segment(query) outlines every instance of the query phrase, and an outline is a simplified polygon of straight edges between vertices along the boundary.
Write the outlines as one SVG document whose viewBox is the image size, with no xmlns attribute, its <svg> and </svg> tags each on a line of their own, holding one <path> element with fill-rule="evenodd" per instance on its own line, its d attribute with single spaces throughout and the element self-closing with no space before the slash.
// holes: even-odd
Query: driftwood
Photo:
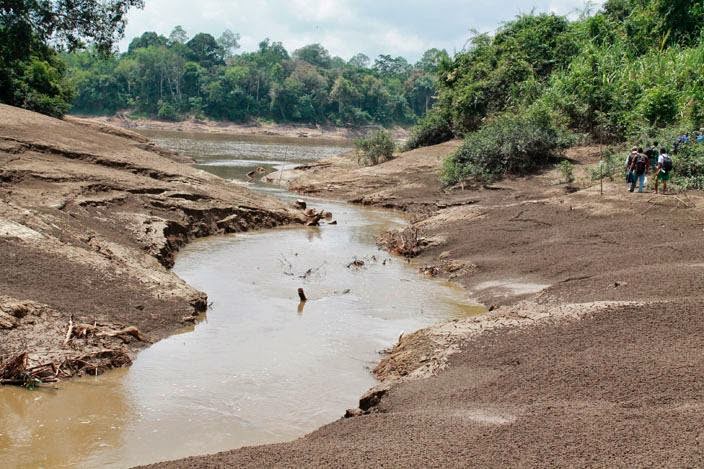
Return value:
<svg viewBox="0 0 704 469">
<path fill-rule="evenodd" d="M 140 341 L 147 343 L 151 343 L 136 327 L 130 326 L 119 330 L 103 329 L 96 324 L 86 324 L 82 323 L 72 324 L 71 320 L 65 344 L 72 338 L 86 338 L 90 336 L 99 337 L 116 337 L 124 339 L 128 337 L 132 337 Z"/>
<path fill-rule="evenodd" d="M 321 220 L 324 219 L 328 220 L 332 220 L 332 213 L 328 211 L 323 210 L 317 211 L 312 208 L 308 208 L 303 212 L 307 218 L 305 225 L 308 226 L 319 226 Z"/>
<path fill-rule="evenodd" d="M 13 385 L 29 387 L 33 387 L 45 383 L 50 383 L 58 381 L 59 371 L 53 363 L 45 364 L 29 368 L 29 356 L 27 352 L 24 352 L 10 359 L 0 367 L 0 385 Z"/>
<path fill-rule="evenodd" d="M 401 231 L 389 232 L 381 236 L 378 243 L 382 246 L 386 248 L 391 252 L 409 258 L 417 256 L 421 252 L 423 244 L 423 240 L 418 229 L 414 227 L 409 227 Z"/>
<path fill-rule="evenodd" d="M 107 349 L 77 357 L 66 358 L 57 368 L 57 375 L 68 376 L 84 373 L 91 375 L 97 375 L 102 374 L 105 369 L 118 368 L 131 365 L 132 362 L 128 354 L 122 350 Z"/>
<path fill-rule="evenodd" d="M 68 344 L 72 336 L 73 332 L 73 326 L 74 328 L 73 321 L 73 317 L 71 316 L 69 320 L 69 323 L 67 333 L 64 341 L 64 345 Z"/>
<path fill-rule="evenodd" d="M 135 338 L 140 341 L 149 343 L 150 341 L 144 337 L 141 333 L 135 326 L 130 326 L 123 329 L 115 331 L 105 331 L 97 333 L 96 337 L 122 337 L 130 336 Z"/>
</svg>

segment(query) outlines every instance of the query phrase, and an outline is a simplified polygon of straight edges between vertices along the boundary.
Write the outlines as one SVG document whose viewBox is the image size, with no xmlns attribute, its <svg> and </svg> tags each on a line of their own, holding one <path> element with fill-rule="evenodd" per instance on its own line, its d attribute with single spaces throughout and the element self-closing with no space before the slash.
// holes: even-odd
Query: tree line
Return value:
<svg viewBox="0 0 704 469">
<path fill-rule="evenodd" d="M 333 56 L 321 44 L 311 44 L 289 53 L 281 43 L 263 39 L 255 51 L 239 53 L 239 35 L 226 30 L 218 39 L 207 33 L 199 33 L 190 38 L 181 26 L 177 26 L 168 37 L 149 31 L 132 40 L 126 53 L 104 57 L 89 49 L 64 55 L 68 79 L 75 91 L 72 109 L 76 113 L 111 114 L 126 108 L 138 114 L 169 120 L 197 117 L 243 122 L 259 118 L 281 122 L 328 123 L 348 126 L 372 124 L 388 125 L 413 123 L 433 105 L 439 64 L 450 57 L 445 51 L 434 49 L 427 50 L 416 64 L 410 64 L 405 58 L 381 55 L 373 60 L 361 53 L 348 60 Z"/>
<path fill-rule="evenodd" d="M 586 11 L 577 19 L 551 14 L 526 14 L 504 24 L 495 33 L 475 35 L 465 50 L 440 63 L 437 77 L 438 99 L 434 108 L 412 132 L 409 148 L 436 143 L 454 137 L 463 137 L 466 143 L 447 161 L 444 174 L 448 183 L 471 177 L 490 179 L 508 173 L 522 173 L 545 163 L 554 151 L 580 138 L 605 143 L 660 141 L 673 142 L 674 136 L 704 127 L 704 3 L 700 0 L 607 0 L 597 12 Z M 703 188 L 704 176 L 703 154 L 687 162 L 681 161 L 680 167 L 694 168 L 684 185 Z"/>
</svg>

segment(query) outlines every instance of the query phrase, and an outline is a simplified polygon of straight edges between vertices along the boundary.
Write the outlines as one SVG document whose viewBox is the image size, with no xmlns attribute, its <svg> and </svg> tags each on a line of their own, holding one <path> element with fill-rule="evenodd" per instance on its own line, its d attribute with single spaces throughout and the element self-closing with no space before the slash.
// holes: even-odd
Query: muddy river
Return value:
<svg viewBox="0 0 704 469">
<path fill-rule="evenodd" d="M 382 231 L 404 225 L 404 220 L 395 214 L 309 199 L 309 204 L 331 210 L 339 224 L 310 228 L 294 227 L 203 239 L 188 245 L 178 256 L 174 271 L 188 282 L 207 293 L 212 304 L 204 321 L 141 352 L 132 367 L 33 391 L 0 388 L 0 459 L 3 467 L 123 467 L 258 444 L 291 440 L 340 417 L 346 408 L 356 407 L 359 396 L 375 383 L 370 371 L 382 350 L 393 344 L 400 334 L 442 320 L 481 312 L 460 289 L 419 275 L 416 267 L 377 249 L 375 239 Z M 200 167 L 225 177 L 240 179 L 254 167 L 291 165 L 346 150 L 339 143 L 175 134 L 151 134 L 159 143 L 195 156 Z M 310 301 L 299 305 L 298 288 L 304 288 Z M 282 197 L 293 197 L 281 190 L 254 186 Z M 349 265 L 353 260 L 363 260 L 364 266 Z"/>
</svg>

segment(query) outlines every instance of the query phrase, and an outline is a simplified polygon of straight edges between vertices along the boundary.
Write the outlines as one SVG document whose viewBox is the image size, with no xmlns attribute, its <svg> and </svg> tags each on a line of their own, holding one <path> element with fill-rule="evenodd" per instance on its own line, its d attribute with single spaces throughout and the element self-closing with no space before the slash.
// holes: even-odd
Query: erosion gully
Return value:
<svg viewBox="0 0 704 469">
<path fill-rule="evenodd" d="M 338 224 L 318 227 L 291 227 L 203 239 L 186 246 L 176 259 L 175 272 L 192 285 L 206 292 L 212 303 L 203 321 L 141 352 L 132 367 L 32 391 L 10 388 L 0 388 L 0 460 L 5 467 L 124 467 L 253 445 L 291 440 L 340 417 L 346 408 L 355 407 L 361 394 L 376 383 L 370 371 L 382 351 L 392 345 L 400 334 L 443 320 L 475 314 L 483 310 L 469 300 L 461 289 L 419 275 L 416 267 L 377 248 L 374 239 L 384 231 L 405 225 L 399 214 L 326 201 L 306 199 L 310 205 L 332 211 Z M 300 138 L 248 137 L 172 132 L 147 132 L 157 143 L 195 157 L 200 168 L 242 184 L 247 173 L 258 167 L 279 168 L 307 162 L 350 150 L 346 143 Z M 291 200 L 295 195 L 257 183 L 250 186 Z M 299 305 L 297 288 L 304 288 L 310 301 Z M 349 265 L 355 260 L 363 260 L 364 266 Z"/>
</svg>

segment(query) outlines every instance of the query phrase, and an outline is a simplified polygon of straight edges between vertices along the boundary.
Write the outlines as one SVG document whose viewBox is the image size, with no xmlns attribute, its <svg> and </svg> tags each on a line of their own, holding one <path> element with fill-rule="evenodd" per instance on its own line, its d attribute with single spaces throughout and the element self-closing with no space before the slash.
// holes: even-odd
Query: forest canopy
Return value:
<svg viewBox="0 0 704 469">
<path fill-rule="evenodd" d="M 191 39 L 182 27 L 176 26 L 168 38 L 149 31 L 132 40 L 126 54 L 102 57 L 91 49 L 65 55 L 69 79 L 77 93 L 72 107 L 74 112 L 92 114 L 111 114 L 122 109 L 129 109 L 135 113 L 167 120 L 178 120 L 187 117 L 207 117 L 212 119 L 242 122 L 260 118 L 282 122 L 329 123 L 348 126 L 372 124 L 411 124 L 433 105 L 439 62 L 450 59 L 445 51 L 431 49 L 414 65 L 403 58 L 381 55 L 373 61 L 361 53 L 347 61 L 333 56 L 320 44 L 310 44 L 289 53 L 280 42 L 262 40 L 255 51 L 237 54 L 239 35 L 227 30 L 218 39 L 207 33 L 197 33 Z"/>
</svg>

